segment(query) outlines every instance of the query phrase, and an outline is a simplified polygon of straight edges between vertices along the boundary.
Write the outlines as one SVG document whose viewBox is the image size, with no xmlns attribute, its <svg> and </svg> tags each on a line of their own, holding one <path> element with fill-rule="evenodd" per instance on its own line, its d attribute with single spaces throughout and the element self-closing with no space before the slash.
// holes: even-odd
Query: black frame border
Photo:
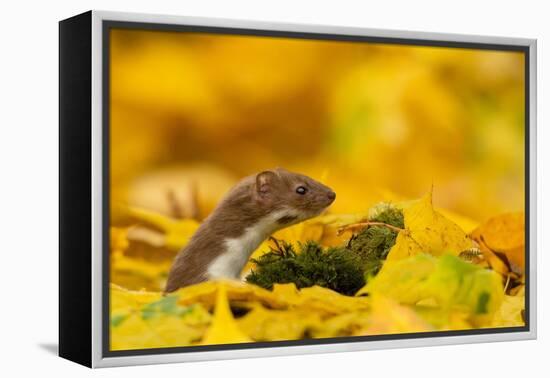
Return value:
<svg viewBox="0 0 550 378">
<path fill-rule="evenodd" d="M 92 287 L 92 273 L 90 262 L 92 255 L 91 239 L 92 221 L 91 158 L 92 142 L 89 134 L 92 129 L 92 102 L 91 98 L 92 74 L 92 12 L 88 11 L 59 22 L 59 197 L 59 289 L 59 317 L 58 322 L 59 356 L 88 367 L 92 367 Z"/>
<path fill-rule="evenodd" d="M 274 30 L 253 29 L 211 26 L 153 23 L 112 20 L 102 20 L 102 133 L 103 137 L 102 156 L 103 172 L 102 263 L 102 358 L 130 356 L 233 350 L 318 345 L 342 344 L 358 342 L 412 339 L 453 336 L 464 336 L 509 333 L 530 332 L 530 268 L 530 180 L 531 176 L 530 165 L 530 73 L 530 46 L 508 44 L 473 42 L 444 41 L 432 39 L 382 37 Z M 525 103 L 524 107 L 525 135 L 524 157 L 525 161 L 525 267 L 525 326 L 519 327 L 484 328 L 480 329 L 396 334 L 312 339 L 195 346 L 172 347 L 114 351 L 110 350 L 110 305 L 109 288 L 110 264 L 110 150 L 110 29 L 122 29 L 198 33 L 286 38 L 384 44 L 486 50 L 522 52 L 524 56 L 524 91 Z"/>
</svg>

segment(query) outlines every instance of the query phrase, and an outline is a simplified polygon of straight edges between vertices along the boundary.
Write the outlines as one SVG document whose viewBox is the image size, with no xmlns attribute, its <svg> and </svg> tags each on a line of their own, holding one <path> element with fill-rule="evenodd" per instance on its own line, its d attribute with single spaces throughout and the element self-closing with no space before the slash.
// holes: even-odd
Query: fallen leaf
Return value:
<svg viewBox="0 0 550 378">
<path fill-rule="evenodd" d="M 398 334 L 433 331 L 436 329 L 419 316 L 414 310 L 380 294 L 374 294 L 371 298 L 371 303 L 372 309 L 369 316 L 369 325 L 355 333 L 359 335 Z"/>
<path fill-rule="evenodd" d="M 311 337 L 320 338 L 350 336 L 357 333 L 368 325 L 369 319 L 369 311 L 354 311 L 352 312 L 344 313 L 327 318 L 320 324 L 313 327 L 310 331 Z"/>
<path fill-rule="evenodd" d="M 397 237 L 396 242 L 388 254 L 387 261 L 388 262 L 402 259 L 422 253 L 428 253 L 435 256 L 446 254 L 458 255 L 463 251 L 473 247 L 472 242 L 460 227 L 433 209 L 432 203 L 432 194 L 430 191 L 426 196 L 419 200 L 406 205 L 403 210 L 404 214 L 405 230 L 400 232 Z"/>
<path fill-rule="evenodd" d="M 211 325 L 208 329 L 201 343 L 204 345 L 219 344 L 227 344 L 247 342 L 253 341 L 239 328 L 232 314 L 227 295 L 225 285 L 220 284 L 217 291 L 214 317 Z"/>
<path fill-rule="evenodd" d="M 355 296 L 369 295 L 377 292 L 398 300 L 402 303 L 414 304 L 423 299 L 430 298 L 430 293 L 424 292 L 425 281 L 436 270 L 437 259 L 427 254 L 420 254 L 415 256 L 391 263 L 385 263 L 379 273 L 357 292 Z"/>
<path fill-rule="evenodd" d="M 211 309 L 215 306 L 219 289 L 223 287 L 230 302 L 237 302 L 253 304 L 260 303 L 266 307 L 275 309 L 286 308 L 287 305 L 283 298 L 270 291 L 254 285 L 247 284 L 243 282 L 227 280 L 218 280 L 216 281 L 208 281 L 194 285 L 188 286 L 180 289 L 176 292 L 179 297 L 179 304 L 184 305 L 189 305 L 195 303 L 201 303 L 206 309 Z"/>
<path fill-rule="evenodd" d="M 318 286 L 311 286 L 313 287 L 304 288 L 300 290 L 298 295 L 291 299 L 287 299 L 291 306 L 301 309 L 310 311 L 314 311 L 326 316 L 331 315 L 340 314 L 352 311 L 359 311 L 368 309 L 370 305 L 366 297 L 353 297 L 340 294 L 332 290 Z"/>
<path fill-rule="evenodd" d="M 479 243 L 482 251 L 493 268 L 500 272 L 507 270 L 503 265 L 508 265 L 513 272 L 519 275 L 525 274 L 525 215 L 522 213 L 508 213 L 493 217 L 472 232 L 471 237 Z"/>
<path fill-rule="evenodd" d="M 453 212 L 449 210 L 437 207 L 436 211 L 457 225 L 463 230 L 468 233 L 475 229 L 480 223 L 466 216 Z"/>
<path fill-rule="evenodd" d="M 319 326 L 321 322 L 319 314 L 309 311 L 293 311 L 269 310 L 257 305 L 247 314 L 237 321 L 239 326 L 248 336 L 256 341 L 294 340 L 304 338 L 308 329 Z"/>
<path fill-rule="evenodd" d="M 120 286 L 110 283 L 110 303 L 111 311 L 121 310 L 134 310 L 139 311 L 142 306 L 157 300 L 161 298 L 161 294 L 159 292 L 141 291 L 136 291 L 128 290 Z"/>
<path fill-rule="evenodd" d="M 330 214 L 321 216 L 314 219 L 313 221 L 317 222 L 323 226 L 323 234 L 320 241 L 323 246 L 336 246 L 341 245 L 347 242 L 350 237 L 347 235 L 339 234 L 338 230 L 345 225 L 357 223 L 368 218 L 368 212 L 363 213 L 349 214 Z"/>
<path fill-rule="evenodd" d="M 170 267 L 171 261 L 165 261 L 152 263 L 144 259 L 135 257 L 131 257 L 121 254 L 113 254 L 111 257 L 111 282 L 133 289 L 149 288 L 160 290 L 164 284 L 166 273 Z"/>
<path fill-rule="evenodd" d="M 163 246 L 171 249 L 177 251 L 187 244 L 190 238 L 199 227 L 199 223 L 192 219 L 177 219 L 165 216 L 142 208 L 130 207 L 128 210 L 129 215 L 158 229 L 164 234 L 164 241 Z M 158 245 L 159 243 L 155 237 L 154 245 Z"/>
<path fill-rule="evenodd" d="M 436 306 L 426 306 L 419 303 L 413 307 L 416 313 L 426 321 L 440 331 L 453 330 L 466 330 L 475 328 L 474 324 L 469 321 L 470 315 L 467 311 L 463 311 L 455 309 L 451 310 L 440 308 Z"/>
<path fill-rule="evenodd" d="M 188 346 L 199 340 L 202 336 L 206 327 L 201 328 L 186 324 L 185 321 L 177 317 L 169 316 L 165 316 L 148 320 L 144 319 L 137 313 L 132 313 L 118 325 L 111 327 L 111 350 L 124 350 L 173 347 Z"/>
<path fill-rule="evenodd" d="M 211 315 L 199 304 L 186 307 L 177 305 L 177 297 L 172 295 L 164 297 L 159 293 L 126 290 L 115 285 L 111 285 L 111 350 L 123 350 L 185 346 L 193 344 L 201 339 L 211 321 Z"/>
<path fill-rule="evenodd" d="M 494 272 L 463 261 L 456 256 L 446 255 L 437 258 L 426 254 L 421 254 L 389 264 L 385 264 L 382 269 L 357 295 L 368 294 L 381 294 L 405 304 L 413 305 L 423 300 L 434 299 L 437 306 L 446 311 L 462 311 L 469 314 L 469 319 L 478 325 L 486 324 L 491 318 L 502 302 L 504 293 L 500 276 Z"/>
<path fill-rule="evenodd" d="M 127 236 L 128 228 L 110 227 L 110 249 L 112 254 L 123 254 L 125 250 L 129 247 L 129 242 Z"/>
<path fill-rule="evenodd" d="M 502 303 L 500 307 L 496 312 L 492 321 L 491 326 L 496 327 L 507 327 L 524 326 L 525 322 L 523 316 L 525 308 L 525 298 L 524 293 L 520 293 L 519 295 L 515 296 L 505 295 Z"/>
</svg>

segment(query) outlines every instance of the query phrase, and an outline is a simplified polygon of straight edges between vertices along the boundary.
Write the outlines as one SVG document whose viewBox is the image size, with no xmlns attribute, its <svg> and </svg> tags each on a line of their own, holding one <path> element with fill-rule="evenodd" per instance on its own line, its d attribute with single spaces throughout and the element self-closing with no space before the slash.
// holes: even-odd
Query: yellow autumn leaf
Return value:
<svg viewBox="0 0 550 378">
<path fill-rule="evenodd" d="M 292 306 L 310 311 L 314 311 L 324 315 L 332 315 L 344 313 L 352 311 L 359 311 L 368 309 L 370 305 L 366 297 L 353 297 L 340 294 L 332 290 L 318 286 L 313 286 L 311 287 L 301 289 Z"/>
<path fill-rule="evenodd" d="M 155 332 L 162 341 L 159 344 L 146 346 L 156 348 L 186 346 L 198 343 L 205 333 L 208 325 L 199 325 L 201 326 L 186 324 L 188 323 L 184 319 L 173 316 L 168 316 L 159 316 L 147 321 L 147 325 Z"/>
<path fill-rule="evenodd" d="M 166 272 L 167 272 L 171 264 L 172 263 L 168 261 L 151 263 L 143 259 L 130 257 L 126 256 L 122 256 L 113 258 L 114 266 L 115 264 L 114 270 L 119 271 L 127 271 L 137 275 L 141 275 L 152 278 L 157 278 Z"/>
<path fill-rule="evenodd" d="M 521 296 L 521 295 L 525 296 L 525 276 L 521 276 L 517 281 L 519 284 L 519 285 L 509 290 L 508 289 L 508 294 L 514 296 Z"/>
<path fill-rule="evenodd" d="M 190 345 L 200 340 L 211 321 L 211 315 L 200 305 L 185 307 L 178 306 L 176 297 L 172 296 L 163 297 L 160 293 L 127 290 L 115 285 L 111 285 L 111 350 L 121 350 L 183 346 Z"/>
<path fill-rule="evenodd" d="M 398 334 L 420 332 L 434 331 L 434 328 L 417 314 L 414 310 L 380 294 L 374 294 L 371 298 L 371 311 L 369 315 L 369 325 L 355 333 L 357 335 Z"/>
<path fill-rule="evenodd" d="M 142 291 L 136 291 L 128 290 L 120 286 L 110 283 L 110 303 L 111 311 L 115 310 L 139 310 L 144 305 L 148 303 L 153 302 L 161 298 L 162 294 L 158 292 Z"/>
<path fill-rule="evenodd" d="M 324 320 L 320 325 L 313 327 L 310 331 L 311 337 L 320 338 L 350 336 L 357 333 L 360 330 L 365 328 L 369 323 L 369 311 L 352 311 L 350 312 L 344 313 L 330 317 Z"/>
<path fill-rule="evenodd" d="M 468 233 L 475 229 L 479 224 L 479 222 L 475 220 L 461 214 L 445 209 L 437 207 L 436 211 L 457 225 L 463 230 Z"/>
<path fill-rule="evenodd" d="M 255 306 L 252 310 L 240 319 L 238 321 L 239 328 L 245 332 L 248 336 L 256 341 L 294 340 L 304 338 L 306 333 L 310 328 L 319 327 L 321 322 L 320 315 L 314 312 L 299 310 L 292 311 L 280 310 L 270 310 L 266 309 L 261 306 Z"/>
<path fill-rule="evenodd" d="M 205 326 L 202 328 L 186 324 L 184 320 L 171 316 L 164 316 L 149 320 L 145 320 L 137 313 L 133 313 L 117 327 L 112 327 L 111 338 L 111 350 L 123 350 L 174 347 L 186 346 L 191 345 L 199 340 L 204 333 Z"/>
<path fill-rule="evenodd" d="M 137 219 L 153 226 L 161 230 L 164 234 L 164 242 L 163 246 L 176 251 L 180 250 L 184 246 L 185 246 L 193 234 L 199 226 L 198 222 L 192 219 L 176 219 L 165 216 L 158 213 L 143 209 L 134 207 L 130 207 L 128 210 L 129 215 Z"/>
<path fill-rule="evenodd" d="M 164 284 L 166 273 L 170 267 L 171 262 L 167 260 L 152 263 L 142 258 L 135 257 L 131 257 L 124 255 L 114 254 L 111 258 L 111 282 L 132 289 L 141 289 L 143 288 L 157 290 L 161 290 Z"/>
<path fill-rule="evenodd" d="M 432 193 L 430 192 L 420 200 L 412 202 L 403 209 L 404 216 L 405 230 L 400 232 L 397 237 L 396 242 L 388 254 L 387 263 L 422 253 L 428 253 L 435 256 L 446 254 L 458 255 L 463 251 L 472 248 L 472 242 L 461 228 L 453 222 L 448 219 L 434 209 L 432 203 Z"/>
<path fill-rule="evenodd" d="M 110 349 L 113 350 L 122 350 L 141 349 L 161 344 L 162 340 L 154 331 L 150 329 L 143 319 L 140 317 L 139 313 L 130 313 L 127 316 L 119 326 L 111 326 Z M 117 316 L 124 316 L 120 314 Z"/>
<path fill-rule="evenodd" d="M 525 324 L 524 318 L 525 304 L 525 297 L 523 293 L 516 296 L 505 295 L 504 299 L 500 307 L 496 312 L 492 321 L 491 326 L 496 327 L 507 327 L 524 326 Z"/>
<path fill-rule="evenodd" d="M 110 249 L 113 254 L 122 254 L 129 246 L 129 242 L 127 237 L 127 233 L 128 229 L 119 227 L 110 227 Z"/>
<path fill-rule="evenodd" d="M 389 264 L 385 264 L 377 276 L 370 280 L 365 287 L 360 290 L 357 295 L 367 294 L 371 295 L 380 294 L 404 304 L 414 305 L 423 300 L 429 299 L 434 300 L 437 306 L 446 311 L 461 311 L 467 313 L 470 320 L 478 325 L 485 325 L 491 320 L 494 313 L 501 305 L 503 298 L 503 288 L 500 276 L 494 272 L 463 261 L 456 256 L 448 255 L 437 257 L 425 254 L 421 254 Z"/>
<path fill-rule="evenodd" d="M 435 271 L 437 262 L 435 258 L 426 254 L 420 254 L 413 257 L 401 260 L 391 264 L 385 263 L 380 272 L 361 289 L 355 295 L 360 296 L 378 292 L 395 299 L 398 299 L 401 303 L 414 304 L 428 296 L 418 288 L 422 289 L 426 279 Z"/>
<path fill-rule="evenodd" d="M 188 305 L 196 303 L 201 303 L 205 308 L 210 309 L 214 307 L 216 302 L 219 289 L 223 286 L 227 297 L 231 302 L 254 303 L 260 303 L 270 308 L 286 308 L 287 306 L 283 299 L 279 297 L 272 292 L 255 285 L 247 284 L 243 282 L 227 280 L 219 280 L 217 281 L 209 281 L 185 287 L 180 289 L 176 292 L 179 297 L 179 304 L 184 305 Z"/>
<path fill-rule="evenodd" d="M 212 324 L 206 333 L 201 343 L 204 345 L 219 344 L 227 344 L 247 342 L 253 341 L 241 331 L 232 314 L 227 295 L 225 286 L 222 282 L 218 286 L 214 316 Z"/>
<path fill-rule="evenodd" d="M 459 309 L 443 309 L 435 305 L 428 305 L 420 304 L 426 301 L 421 301 L 413 307 L 415 311 L 419 316 L 437 329 L 442 331 L 451 330 L 466 330 L 475 328 L 475 325 L 470 320 L 471 316 L 468 311 L 464 311 Z"/>
<path fill-rule="evenodd" d="M 290 308 L 320 313 L 323 317 L 354 311 L 366 310 L 369 306 L 368 299 L 363 297 L 352 297 L 340 294 L 330 289 L 318 286 L 314 286 L 298 290 L 293 282 L 286 284 L 274 284 L 273 293 L 279 301 L 287 304 Z"/>
<path fill-rule="evenodd" d="M 312 240 L 315 241 L 319 241 L 323 234 L 323 225 L 315 219 L 305 221 L 278 231 L 272 235 L 277 239 L 281 239 L 291 243 L 304 242 Z"/>
<path fill-rule="evenodd" d="M 323 226 L 323 234 L 321 240 L 321 244 L 325 246 L 336 246 L 341 245 L 347 242 L 349 238 L 349 235 L 340 234 L 338 230 L 342 227 L 349 224 L 354 224 L 360 222 L 368 217 L 368 211 L 363 213 L 345 214 L 328 214 L 315 218 L 314 221 L 317 222 Z"/>
</svg>

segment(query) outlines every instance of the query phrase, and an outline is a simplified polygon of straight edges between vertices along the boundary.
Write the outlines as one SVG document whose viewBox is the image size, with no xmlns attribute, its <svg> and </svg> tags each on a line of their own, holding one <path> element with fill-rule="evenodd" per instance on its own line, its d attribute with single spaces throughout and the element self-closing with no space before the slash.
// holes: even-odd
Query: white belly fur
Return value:
<svg viewBox="0 0 550 378">
<path fill-rule="evenodd" d="M 279 210 L 262 219 L 255 225 L 246 229 L 244 233 L 238 238 L 226 239 L 225 243 L 226 247 L 226 251 L 215 259 L 210 265 L 207 271 L 208 278 L 213 279 L 221 278 L 238 279 L 243 268 L 252 254 L 264 240 L 279 228 L 277 222 L 278 218 L 289 215 L 289 210 Z"/>
</svg>

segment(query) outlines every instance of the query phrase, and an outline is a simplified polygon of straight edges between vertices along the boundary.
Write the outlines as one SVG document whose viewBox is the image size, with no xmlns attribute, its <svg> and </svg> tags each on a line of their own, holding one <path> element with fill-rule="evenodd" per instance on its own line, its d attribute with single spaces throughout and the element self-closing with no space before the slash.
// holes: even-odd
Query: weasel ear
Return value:
<svg viewBox="0 0 550 378">
<path fill-rule="evenodd" d="M 267 195 L 271 191 L 272 185 L 277 176 L 273 171 L 264 171 L 256 174 L 256 191 L 258 195 L 263 196 Z"/>
</svg>

